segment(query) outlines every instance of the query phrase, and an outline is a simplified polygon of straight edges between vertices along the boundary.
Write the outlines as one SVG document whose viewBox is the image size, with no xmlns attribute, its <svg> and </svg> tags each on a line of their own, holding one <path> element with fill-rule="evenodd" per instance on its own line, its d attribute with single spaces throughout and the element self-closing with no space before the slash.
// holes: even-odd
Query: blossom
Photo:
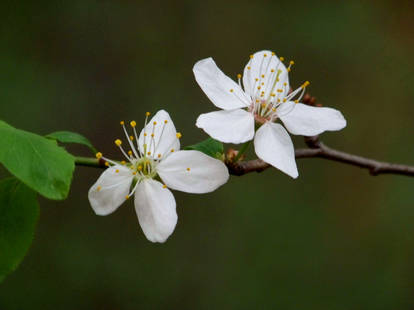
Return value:
<svg viewBox="0 0 414 310">
<path fill-rule="evenodd" d="M 97 215 L 107 215 L 113 212 L 126 200 L 134 195 L 134 203 L 139 223 L 147 239 L 153 242 L 164 242 L 172 234 L 177 222 L 176 203 L 174 197 L 169 188 L 190 193 L 205 193 L 213 191 L 226 182 L 229 176 L 226 166 L 220 161 L 195 150 L 180 150 L 180 140 L 181 134 L 177 133 L 174 125 L 167 111 L 161 110 L 148 122 L 148 111 L 145 122 L 145 126 L 138 137 L 135 120 L 130 122 L 134 134 L 130 136 L 123 121 L 121 122 L 130 150 L 126 152 L 122 145 L 122 141 L 118 139 L 114 141 L 128 161 L 117 162 L 104 157 L 99 152 L 96 157 L 104 159 L 109 167 L 105 170 L 94 185 L 90 188 L 88 198 L 93 209 Z"/>
<path fill-rule="evenodd" d="M 313 136 L 326 131 L 340 130 L 346 126 L 346 121 L 340 112 L 332 108 L 314 107 L 299 103 L 309 82 L 304 83 L 297 89 L 291 92 L 288 75 L 294 62 L 290 61 L 288 68 L 283 63 L 283 57 L 278 58 L 274 52 L 268 51 L 260 51 L 251 56 L 244 69 L 243 77 L 238 73 L 238 84 L 223 73 L 217 66 L 212 58 L 208 58 L 198 61 L 194 66 L 193 71 L 198 84 L 215 106 L 222 110 L 199 115 L 196 125 L 212 137 L 222 142 L 238 144 L 254 139 L 255 152 L 259 158 L 294 178 L 298 177 L 293 144 L 287 131 L 295 135 Z M 279 120 L 284 124 L 285 128 L 277 122 Z M 255 125 L 260 128 L 255 133 Z"/>
</svg>

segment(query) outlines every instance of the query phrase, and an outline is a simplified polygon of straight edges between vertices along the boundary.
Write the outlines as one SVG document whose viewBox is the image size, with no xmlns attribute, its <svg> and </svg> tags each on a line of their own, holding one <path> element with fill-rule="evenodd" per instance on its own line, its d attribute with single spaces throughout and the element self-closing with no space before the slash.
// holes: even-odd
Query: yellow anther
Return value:
<svg viewBox="0 0 414 310">
<path fill-rule="evenodd" d="M 292 59 L 289 63 L 290 65 L 294 65 L 294 61 Z"/>
<path fill-rule="evenodd" d="M 276 71 L 273 69 L 271 69 L 272 74 L 274 72 Z"/>
<path fill-rule="evenodd" d="M 120 163 L 123 165 L 127 164 L 126 163 L 123 159 Z"/>
<path fill-rule="evenodd" d="M 290 72 L 291 70 L 290 66 L 289 68 L 288 66 L 287 71 Z"/>
<path fill-rule="evenodd" d="M 266 77 L 264 76 L 266 75 L 261 75 L 262 78 Z"/>
<path fill-rule="evenodd" d="M 272 110 L 274 112 L 276 112 L 276 108 L 273 107 Z"/>
<path fill-rule="evenodd" d="M 277 102 L 280 103 L 280 99 L 277 99 Z"/>
<path fill-rule="evenodd" d="M 259 95 L 262 97 L 264 97 L 264 93 L 263 92 Z"/>
<path fill-rule="evenodd" d="M 99 191 L 103 188 L 101 186 L 97 186 L 96 190 Z"/>
<path fill-rule="evenodd" d="M 171 153 L 174 152 L 174 149 L 171 149 L 170 151 Z"/>
<path fill-rule="evenodd" d="M 115 172 L 118 173 L 119 173 L 119 169 L 116 169 Z"/>
<path fill-rule="evenodd" d="M 154 134 L 152 132 L 151 137 L 154 137 Z"/>
<path fill-rule="evenodd" d="M 306 87 L 311 83 L 309 81 L 305 81 L 303 85 L 300 87 L 304 88 Z"/>
<path fill-rule="evenodd" d="M 262 103 L 261 106 L 263 108 L 267 107 L 266 106 L 266 103 Z"/>
<path fill-rule="evenodd" d="M 246 68 L 249 70 L 252 68 L 249 66 Z"/>
<path fill-rule="evenodd" d="M 157 157 L 160 158 L 161 158 L 162 155 L 160 154 L 159 153 Z"/>
<path fill-rule="evenodd" d="M 256 78 L 255 77 L 255 81 L 258 81 L 260 79 Z"/>
<path fill-rule="evenodd" d="M 284 86 L 288 86 L 287 85 L 286 81 L 285 83 L 283 83 Z"/>
<path fill-rule="evenodd" d="M 297 100 L 293 101 L 297 104 L 299 103 L 299 100 Z"/>
<path fill-rule="evenodd" d="M 168 122 L 168 120 L 165 120 L 164 123 L 167 124 Z"/>
<path fill-rule="evenodd" d="M 265 57 L 267 57 L 267 54 L 262 55 Z"/>
<path fill-rule="evenodd" d="M 147 133 L 144 133 L 145 138 L 147 135 Z"/>
<path fill-rule="evenodd" d="M 127 200 L 131 197 L 128 195 L 126 195 L 125 198 Z"/>
<path fill-rule="evenodd" d="M 155 121 L 154 120 L 153 125 L 157 125 L 157 122 Z"/>
<path fill-rule="evenodd" d="M 256 99 L 256 103 L 259 103 L 261 101 L 258 99 Z"/>
<path fill-rule="evenodd" d="M 120 139 L 116 139 L 115 142 L 115 143 L 117 146 L 121 146 L 122 142 Z"/>
<path fill-rule="evenodd" d="M 133 171 L 132 174 L 135 175 L 138 173 L 135 171 Z"/>
<path fill-rule="evenodd" d="M 286 102 L 288 100 L 285 98 L 284 97 L 283 102 Z"/>
<path fill-rule="evenodd" d="M 283 93 L 283 89 L 277 89 L 277 92 L 281 93 L 282 91 Z"/>
<path fill-rule="evenodd" d="M 124 121 L 120 121 L 120 125 L 124 125 Z"/>
<path fill-rule="evenodd" d="M 182 136 L 183 135 L 179 132 L 178 133 L 177 131 L 176 136 L 179 140 Z"/>
<path fill-rule="evenodd" d="M 128 155 L 132 156 L 130 155 L 132 155 L 132 151 L 130 149 L 128 152 Z"/>
<path fill-rule="evenodd" d="M 167 188 L 167 187 L 164 183 L 163 188 Z"/>
<path fill-rule="evenodd" d="M 142 171 L 143 168 L 142 165 L 140 165 L 137 167 L 138 171 Z"/>
<path fill-rule="evenodd" d="M 258 86 L 257 89 L 260 90 L 261 88 L 261 86 Z"/>
<path fill-rule="evenodd" d="M 272 93 L 271 96 L 274 97 L 277 95 L 274 93 Z"/>
<path fill-rule="evenodd" d="M 190 168 L 185 169 L 188 171 L 190 171 Z"/>
<path fill-rule="evenodd" d="M 280 61 L 284 62 L 283 61 L 286 59 L 284 57 L 280 57 Z"/>
<path fill-rule="evenodd" d="M 252 55 L 251 55 L 249 56 L 251 60 L 254 56 Z"/>
<path fill-rule="evenodd" d="M 242 75 L 241 74 L 237 74 L 237 78 L 240 79 L 241 79 Z"/>
<path fill-rule="evenodd" d="M 146 112 L 146 115 L 147 117 L 150 116 L 151 113 L 150 112 Z"/>
<path fill-rule="evenodd" d="M 271 53 L 273 57 L 274 55 L 275 57 L 275 53 L 274 52 Z"/>
<path fill-rule="evenodd" d="M 134 139 L 134 138 L 135 137 L 131 136 L 129 137 L 132 142 Z"/>
<path fill-rule="evenodd" d="M 107 166 L 109 166 L 109 163 L 107 162 L 105 162 L 105 166 L 109 167 Z"/>
<path fill-rule="evenodd" d="M 97 152 L 99 153 L 96 153 L 96 158 L 99 159 L 103 156 L 101 152 Z"/>
<path fill-rule="evenodd" d="M 131 127 L 135 127 L 136 126 L 136 122 L 135 121 L 131 121 L 130 124 Z"/>
<path fill-rule="evenodd" d="M 147 152 L 147 155 L 151 155 L 151 152 Z"/>
<path fill-rule="evenodd" d="M 233 92 L 234 90 L 235 89 L 230 89 L 230 92 Z"/>
</svg>

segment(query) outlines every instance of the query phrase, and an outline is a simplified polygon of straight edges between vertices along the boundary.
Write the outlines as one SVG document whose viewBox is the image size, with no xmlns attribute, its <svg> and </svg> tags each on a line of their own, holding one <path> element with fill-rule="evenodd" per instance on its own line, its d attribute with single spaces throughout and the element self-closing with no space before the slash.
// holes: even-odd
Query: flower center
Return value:
<svg viewBox="0 0 414 310">
<path fill-rule="evenodd" d="M 256 99 L 254 103 L 252 103 L 248 109 L 248 111 L 252 113 L 256 122 L 262 124 L 266 122 L 267 121 L 273 121 L 277 119 L 276 107 L 272 104 L 271 103 L 267 103 L 266 100 L 262 100 Z"/>
<path fill-rule="evenodd" d="M 133 159 L 130 168 L 133 172 L 134 175 L 137 180 L 144 178 L 152 178 L 156 177 L 157 174 L 156 169 L 156 164 L 154 160 L 152 158 L 148 157 L 142 157 L 137 159 Z"/>
</svg>

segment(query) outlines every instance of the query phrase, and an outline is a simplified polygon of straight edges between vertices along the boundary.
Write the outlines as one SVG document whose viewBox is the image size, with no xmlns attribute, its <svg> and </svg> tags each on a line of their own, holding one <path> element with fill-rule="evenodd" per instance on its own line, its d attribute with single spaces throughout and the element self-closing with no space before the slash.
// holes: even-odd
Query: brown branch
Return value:
<svg viewBox="0 0 414 310">
<path fill-rule="evenodd" d="M 305 137 L 305 140 L 309 148 L 299 149 L 295 150 L 295 156 L 297 159 L 304 158 L 321 158 L 344 163 L 359 167 L 368 170 L 371 175 L 388 174 L 394 174 L 410 176 L 414 176 L 414 166 L 388 163 L 351 154 L 333 149 L 320 142 L 318 136 L 313 137 Z M 239 176 L 252 172 L 260 172 L 270 167 L 270 165 L 259 159 L 235 162 L 225 162 L 231 174 Z"/>
</svg>

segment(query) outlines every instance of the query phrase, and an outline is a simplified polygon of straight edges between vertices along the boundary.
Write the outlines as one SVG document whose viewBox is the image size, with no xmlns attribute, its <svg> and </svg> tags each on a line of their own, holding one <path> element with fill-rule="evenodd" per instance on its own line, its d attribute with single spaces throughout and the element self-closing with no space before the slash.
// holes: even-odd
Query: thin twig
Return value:
<svg viewBox="0 0 414 310">
<path fill-rule="evenodd" d="M 295 150 L 295 156 L 297 159 L 304 158 L 321 158 L 344 163 L 362 168 L 368 169 L 369 173 L 375 176 L 381 174 L 394 174 L 410 176 L 414 176 L 414 166 L 412 166 L 383 162 L 351 154 L 333 149 L 320 142 L 318 137 L 306 137 L 305 140 L 309 148 L 307 149 L 299 149 Z M 252 172 L 260 172 L 270 167 L 270 165 L 259 159 L 244 161 L 234 163 L 230 162 L 226 163 L 231 174 L 239 176 Z"/>
</svg>

